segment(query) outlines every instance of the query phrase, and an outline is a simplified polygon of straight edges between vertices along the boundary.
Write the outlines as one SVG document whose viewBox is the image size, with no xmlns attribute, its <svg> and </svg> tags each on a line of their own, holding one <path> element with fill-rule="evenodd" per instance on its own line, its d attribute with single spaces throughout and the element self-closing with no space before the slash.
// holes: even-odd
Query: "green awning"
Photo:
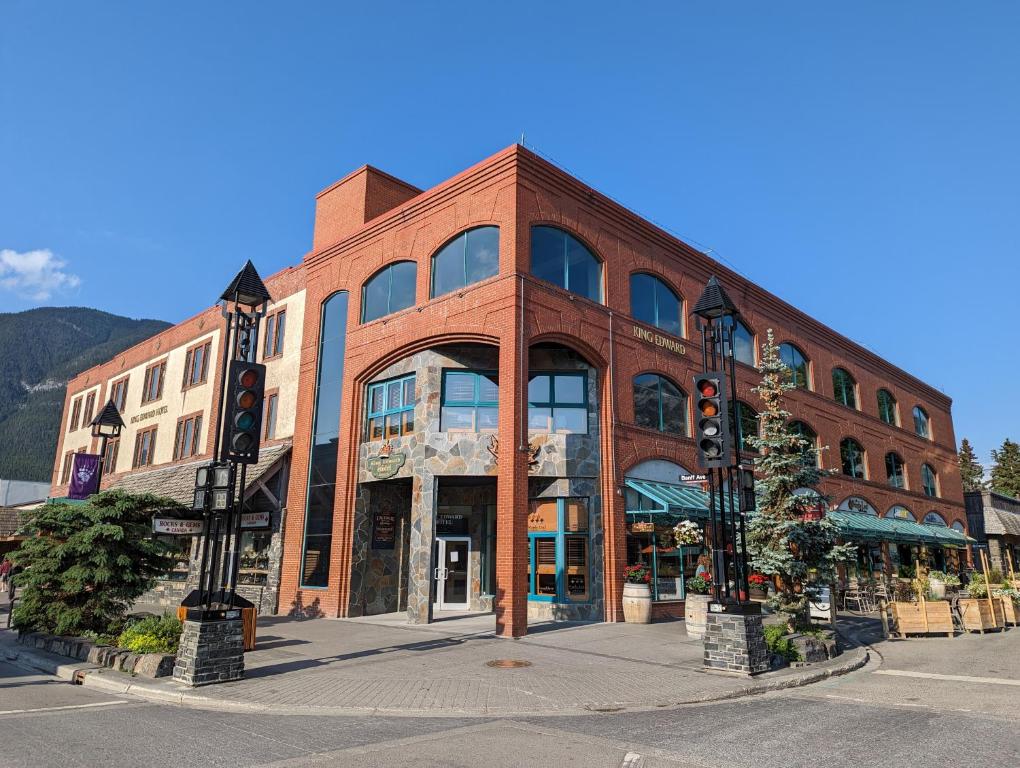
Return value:
<svg viewBox="0 0 1020 768">
<path fill-rule="evenodd" d="M 709 518 L 709 493 L 694 487 L 660 482 L 625 478 L 625 485 L 653 502 L 655 506 L 649 509 L 628 509 L 627 514 L 633 515 L 666 514 L 686 517 Z"/>
<path fill-rule="evenodd" d="M 966 535 L 947 527 L 933 526 L 896 518 L 888 518 L 841 510 L 832 510 L 826 516 L 837 525 L 841 537 L 848 540 L 873 541 L 884 541 L 893 543 L 920 544 L 965 548 L 969 540 Z"/>
</svg>

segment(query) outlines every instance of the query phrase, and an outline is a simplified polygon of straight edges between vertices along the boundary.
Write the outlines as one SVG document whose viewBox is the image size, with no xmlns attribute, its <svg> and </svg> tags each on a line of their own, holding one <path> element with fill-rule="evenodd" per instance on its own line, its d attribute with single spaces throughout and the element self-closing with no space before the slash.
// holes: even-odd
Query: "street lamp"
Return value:
<svg viewBox="0 0 1020 768">
<path fill-rule="evenodd" d="M 101 487 L 102 476 L 105 468 L 107 443 L 109 439 L 119 438 L 122 429 L 125 425 L 115 404 L 112 397 L 90 424 L 92 437 L 101 439 L 98 476 L 95 487 L 98 492 Z"/>
</svg>

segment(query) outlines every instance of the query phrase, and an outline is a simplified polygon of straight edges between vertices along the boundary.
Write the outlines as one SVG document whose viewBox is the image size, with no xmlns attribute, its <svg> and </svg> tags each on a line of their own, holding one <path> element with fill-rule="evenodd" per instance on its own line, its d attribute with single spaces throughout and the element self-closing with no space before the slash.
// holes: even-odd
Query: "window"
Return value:
<svg viewBox="0 0 1020 768">
<path fill-rule="evenodd" d="M 176 460 L 190 457 L 200 452 L 200 435 L 202 420 L 202 414 L 197 414 L 178 420 L 176 428 L 173 459 Z"/>
<path fill-rule="evenodd" d="M 70 479 L 72 465 L 73 461 L 74 451 L 69 451 L 65 453 L 63 460 L 60 477 L 60 484 L 65 485 L 69 483 Z"/>
<path fill-rule="evenodd" d="M 631 274 L 630 287 L 631 315 L 637 320 L 659 328 L 667 333 L 677 336 L 683 336 L 683 322 L 682 301 L 674 291 L 658 277 L 643 273 Z"/>
<path fill-rule="evenodd" d="M 146 369 L 143 386 L 142 399 L 142 405 L 157 400 L 162 396 L 166 367 L 166 359 L 151 366 Z"/>
<path fill-rule="evenodd" d="M 494 226 L 483 226 L 463 232 L 445 245 L 432 257 L 432 274 L 431 297 L 438 297 L 496 275 L 499 268 L 499 228 Z"/>
<path fill-rule="evenodd" d="M 415 374 L 368 386 L 368 413 L 367 440 L 387 439 L 414 432 Z"/>
<path fill-rule="evenodd" d="M 950 527 L 954 530 L 962 533 L 966 533 L 964 525 L 959 521 L 954 521 Z"/>
<path fill-rule="evenodd" d="M 69 432 L 73 432 L 79 428 L 82 403 L 82 397 L 78 396 L 73 400 L 70 420 L 68 430 Z"/>
<path fill-rule="evenodd" d="M 856 479 L 866 479 L 866 470 L 864 458 L 864 452 L 860 444 L 851 438 L 846 438 L 840 442 L 840 450 L 842 469 L 843 474 Z"/>
<path fill-rule="evenodd" d="M 187 350 L 182 389 L 186 389 L 203 383 L 207 380 L 208 360 L 212 342 L 207 342 Z"/>
<path fill-rule="evenodd" d="M 275 435 L 279 396 L 276 392 L 267 394 L 264 404 L 265 411 L 264 416 L 264 439 L 273 439 Z"/>
<path fill-rule="evenodd" d="M 677 435 L 688 435 L 687 396 L 676 384 L 664 377 L 650 372 L 633 378 L 633 387 L 635 423 L 639 426 Z"/>
<path fill-rule="evenodd" d="M 790 433 L 798 435 L 807 441 L 808 445 L 805 445 L 803 455 L 806 466 L 819 467 L 819 456 L 817 442 L 818 439 L 817 434 L 810 426 L 801 421 L 794 421 L 789 424 L 789 429 Z"/>
<path fill-rule="evenodd" d="M 926 524 L 943 527 L 948 527 L 945 520 L 938 512 L 932 511 L 925 515 L 923 522 Z M 959 523 L 954 523 L 954 527 Z"/>
<path fill-rule="evenodd" d="M 84 409 L 81 420 L 81 426 L 85 427 L 90 425 L 93 419 L 95 407 L 96 396 L 96 392 L 93 391 L 88 393 L 85 399 Z"/>
<path fill-rule="evenodd" d="M 342 402 L 342 388 L 349 295 L 345 290 L 331 295 L 323 304 L 320 313 L 320 324 L 318 364 L 316 379 L 312 434 L 304 528 L 303 548 L 299 582 L 301 587 L 323 588 L 328 585 L 339 441 L 339 425 Z"/>
<path fill-rule="evenodd" d="M 916 522 L 912 513 L 905 507 L 901 505 L 893 505 L 887 512 L 885 516 L 887 518 L 907 520 L 912 522 Z"/>
<path fill-rule="evenodd" d="M 879 417 L 884 422 L 890 425 L 898 426 L 898 416 L 897 412 L 896 401 L 892 394 L 887 389 L 879 389 L 877 395 Z"/>
<path fill-rule="evenodd" d="M 810 389 L 809 367 L 807 359 L 799 348 L 789 343 L 784 343 L 779 345 L 779 356 L 783 363 L 790 369 L 789 381 L 799 388 Z"/>
<path fill-rule="evenodd" d="M 118 411 L 122 413 L 125 407 L 128 387 L 129 377 L 125 377 L 114 382 L 111 386 L 111 398 Z"/>
<path fill-rule="evenodd" d="M 926 411 L 918 405 L 913 408 L 913 416 L 915 431 L 917 435 L 930 440 L 929 417 Z"/>
<path fill-rule="evenodd" d="M 758 413 L 749 405 L 741 401 L 730 401 L 730 433 L 735 439 L 738 449 L 742 452 L 758 452 L 751 444 L 748 439 L 752 436 L 758 437 L 759 432 Z"/>
<path fill-rule="evenodd" d="M 119 454 L 119 449 L 120 437 L 108 439 L 103 457 L 103 470 L 104 474 L 110 474 L 115 473 Z"/>
<path fill-rule="evenodd" d="M 926 496 L 933 497 L 938 497 L 938 492 L 937 477 L 935 471 L 930 465 L 925 463 L 921 466 L 922 489 Z"/>
<path fill-rule="evenodd" d="M 588 512 L 586 499 L 558 498 L 532 501 L 529 507 L 528 525 L 529 535 L 529 599 L 550 602 L 587 602 L 590 598 Z"/>
<path fill-rule="evenodd" d="M 834 397 L 837 402 L 847 407 L 857 409 L 856 388 L 856 383 L 852 376 L 845 370 L 841 368 L 834 368 L 832 374 Z"/>
<path fill-rule="evenodd" d="M 740 320 L 731 316 L 718 319 L 723 325 L 731 327 L 733 350 L 736 361 L 752 366 L 756 366 L 756 353 L 754 335 L 748 327 Z M 728 345 L 724 345 L 723 352 L 728 355 Z"/>
<path fill-rule="evenodd" d="M 380 270 L 364 284 L 362 292 L 362 322 L 366 323 L 414 305 L 415 301 L 417 270 L 417 263 L 409 260 L 391 264 Z"/>
<path fill-rule="evenodd" d="M 601 282 L 601 264 L 586 246 L 574 237 L 561 229 L 545 226 L 534 226 L 531 231 L 531 272 L 534 276 L 596 302 L 602 302 Z"/>
<path fill-rule="evenodd" d="M 135 445 L 132 463 L 132 468 L 142 467 L 151 465 L 154 460 L 154 456 L 157 428 L 156 426 L 148 429 L 140 431 L 136 436 Z"/>
<path fill-rule="evenodd" d="M 888 485 L 897 488 L 906 488 L 904 465 L 902 458 L 893 451 L 885 455 L 885 461 Z"/>
<path fill-rule="evenodd" d="M 277 311 L 267 316 L 265 326 L 266 330 L 263 345 L 263 360 L 274 358 L 283 354 L 284 347 L 286 320 L 286 308 Z"/>
<path fill-rule="evenodd" d="M 587 404 L 587 374 L 582 372 L 570 373 L 535 373 L 530 375 L 528 389 L 528 430 L 539 432 L 570 433 L 588 433 Z"/>
<path fill-rule="evenodd" d="M 480 372 L 460 370 L 443 370 L 442 386 L 441 431 L 464 431 L 468 432 L 495 431 L 498 426 L 498 398 L 499 394 L 498 377 L 497 372 Z"/>
</svg>

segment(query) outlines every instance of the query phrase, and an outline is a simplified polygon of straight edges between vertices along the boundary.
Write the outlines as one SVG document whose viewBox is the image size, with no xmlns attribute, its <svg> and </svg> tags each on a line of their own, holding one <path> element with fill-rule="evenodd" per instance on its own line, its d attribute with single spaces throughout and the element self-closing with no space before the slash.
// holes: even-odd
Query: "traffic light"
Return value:
<svg viewBox="0 0 1020 768">
<path fill-rule="evenodd" d="M 726 397 L 726 383 L 725 374 L 721 372 L 704 372 L 694 376 L 696 441 L 700 466 L 707 468 L 727 467 L 730 463 L 731 441 L 728 419 L 728 403 Z"/>
<path fill-rule="evenodd" d="M 230 363 L 228 378 L 229 384 L 226 409 L 227 417 L 224 423 L 225 437 L 222 450 L 222 460 L 245 464 L 253 464 L 258 461 L 265 382 L 265 365 L 236 360 Z"/>
</svg>

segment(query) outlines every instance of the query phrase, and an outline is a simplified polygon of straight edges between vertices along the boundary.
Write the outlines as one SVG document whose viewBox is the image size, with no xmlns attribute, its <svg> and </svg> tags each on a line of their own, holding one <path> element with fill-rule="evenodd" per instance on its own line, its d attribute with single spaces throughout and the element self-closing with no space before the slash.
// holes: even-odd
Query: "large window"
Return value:
<svg viewBox="0 0 1020 768">
<path fill-rule="evenodd" d="M 463 232 L 445 245 L 432 257 L 432 273 L 431 296 L 437 297 L 496 275 L 499 268 L 499 228 L 494 226 L 483 226 Z"/>
<path fill-rule="evenodd" d="M 189 349 L 186 354 L 182 387 L 184 389 L 204 383 L 207 379 L 207 375 L 211 342 L 207 342 Z"/>
<path fill-rule="evenodd" d="M 153 464 L 154 458 L 157 429 L 155 426 L 137 433 L 136 438 L 132 464 L 132 468 L 144 467 Z"/>
<path fill-rule="evenodd" d="M 93 391 L 86 396 L 81 422 L 82 427 L 89 426 L 93 419 L 95 407 L 96 396 L 97 392 Z"/>
<path fill-rule="evenodd" d="M 933 497 L 938 497 L 938 489 L 937 476 L 934 470 L 930 465 L 925 463 L 921 467 L 922 489 L 926 496 Z"/>
<path fill-rule="evenodd" d="M 144 404 L 157 400 L 162 397 L 166 368 L 166 359 L 149 367 L 145 371 L 141 403 Z"/>
<path fill-rule="evenodd" d="M 887 479 L 889 485 L 896 488 L 906 488 L 904 462 L 900 456 L 894 452 L 886 453 L 885 460 Z"/>
<path fill-rule="evenodd" d="M 837 402 L 847 407 L 857 409 L 856 382 L 852 376 L 845 370 L 841 368 L 833 368 L 832 375 L 834 397 Z"/>
<path fill-rule="evenodd" d="M 264 439 L 274 439 L 275 437 L 279 397 L 278 392 L 266 393 L 264 401 Z"/>
<path fill-rule="evenodd" d="M 678 295 L 665 283 L 657 277 L 644 273 L 631 274 L 630 287 L 631 315 L 636 319 L 659 328 L 668 333 L 677 336 L 683 336 L 683 321 L 682 302 Z"/>
<path fill-rule="evenodd" d="M 664 377 L 650 372 L 633 378 L 633 387 L 635 423 L 639 426 L 677 435 L 688 435 L 687 396 L 676 384 Z"/>
<path fill-rule="evenodd" d="M 584 244 L 563 230 L 546 226 L 534 226 L 531 231 L 531 273 L 541 279 L 597 302 L 602 301 L 601 280 L 601 263 Z"/>
<path fill-rule="evenodd" d="M 495 431 L 498 427 L 498 404 L 499 390 L 497 373 L 493 371 L 480 372 L 461 370 L 445 370 L 443 373 L 441 419 L 441 431 L 464 431 L 468 432 Z"/>
<path fill-rule="evenodd" d="M 925 524 L 943 527 L 947 527 L 947 524 L 944 518 L 937 512 L 931 511 L 925 515 L 924 520 Z M 956 525 L 954 522 L 954 529 L 956 529 Z"/>
<path fill-rule="evenodd" d="M 201 413 L 179 419 L 177 423 L 175 435 L 173 458 L 177 460 L 191 457 L 200 452 L 200 437 L 202 418 Z"/>
<path fill-rule="evenodd" d="M 930 439 L 930 426 L 929 417 L 926 411 L 918 405 L 913 408 L 913 416 L 915 433 L 923 438 Z"/>
<path fill-rule="evenodd" d="M 103 471 L 104 475 L 115 473 L 119 454 L 119 449 L 120 437 L 108 439 L 103 456 Z"/>
<path fill-rule="evenodd" d="M 558 498 L 532 501 L 529 508 L 528 524 L 529 536 L 529 599 L 550 602 L 587 602 L 590 598 L 588 511 L 586 499 Z"/>
<path fill-rule="evenodd" d="M 71 415 L 69 423 L 68 430 L 70 432 L 76 431 L 79 427 L 81 414 L 82 402 L 83 398 L 79 396 L 73 400 L 72 404 Z"/>
<path fill-rule="evenodd" d="M 263 359 L 267 360 L 283 355 L 286 325 L 286 309 L 282 308 L 266 316 L 265 324 L 265 334 L 263 344 Z"/>
<path fill-rule="evenodd" d="M 414 416 L 416 376 L 413 374 L 388 381 L 369 385 L 368 392 L 367 440 L 389 439 L 414 432 Z"/>
<path fill-rule="evenodd" d="M 807 359 L 799 348 L 789 343 L 784 343 L 779 346 L 779 354 L 782 361 L 789 369 L 789 380 L 798 388 L 810 389 L 809 365 Z"/>
<path fill-rule="evenodd" d="M 364 284 L 362 292 L 362 322 L 368 322 L 409 307 L 413 306 L 415 302 L 417 263 L 412 261 L 403 261 L 388 265 L 376 273 Z"/>
<path fill-rule="evenodd" d="M 528 430 L 539 432 L 572 433 L 588 433 L 587 404 L 587 374 L 583 372 L 570 372 L 568 373 L 534 373 L 530 375 L 528 389 Z"/>
<path fill-rule="evenodd" d="M 300 574 L 300 586 L 320 588 L 328 586 L 337 463 L 348 307 L 348 292 L 342 291 L 332 295 L 323 303 L 320 315 L 320 336 L 314 407 L 302 560 Z"/>
<path fill-rule="evenodd" d="M 885 516 L 887 518 L 907 520 L 913 522 L 917 522 L 909 509 L 901 505 L 893 505 L 887 512 Z"/>
<path fill-rule="evenodd" d="M 740 319 L 731 316 L 720 318 L 719 322 L 732 327 L 732 341 L 735 360 L 750 366 L 756 366 L 756 353 L 754 335 L 750 329 Z M 724 345 L 724 354 L 729 352 Z"/>
<path fill-rule="evenodd" d="M 896 400 L 888 390 L 884 389 L 879 389 L 877 394 L 878 410 L 880 419 L 889 425 L 898 426 L 898 417 Z"/>
<path fill-rule="evenodd" d="M 846 438 L 840 442 L 840 450 L 842 469 L 843 474 L 856 479 L 866 479 L 865 455 L 862 447 L 857 441 L 851 438 Z"/>
<path fill-rule="evenodd" d="M 125 377 L 114 382 L 111 386 L 111 398 L 119 413 L 123 413 L 126 401 L 129 377 Z"/>
<path fill-rule="evenodd" d="M 741 401 L 730 401 L 730 434 L 734 437 L 739 450 L 745 453 L 754 453 L 758 450 L 750 444 L 749 438 L 759 436 L 759 422 L 758 413 L 749 405 Z"/>
<path fill-rule="evenodd" d="M 804 448 L 803 456 L 805 465 L 816 467 L 819 465 L 818 437 L 816 432 L 812 428 L 802 421 L 794 421 L 789 424 L 789 431 L 803 438 L 808 443 Z"/>
</svg>

